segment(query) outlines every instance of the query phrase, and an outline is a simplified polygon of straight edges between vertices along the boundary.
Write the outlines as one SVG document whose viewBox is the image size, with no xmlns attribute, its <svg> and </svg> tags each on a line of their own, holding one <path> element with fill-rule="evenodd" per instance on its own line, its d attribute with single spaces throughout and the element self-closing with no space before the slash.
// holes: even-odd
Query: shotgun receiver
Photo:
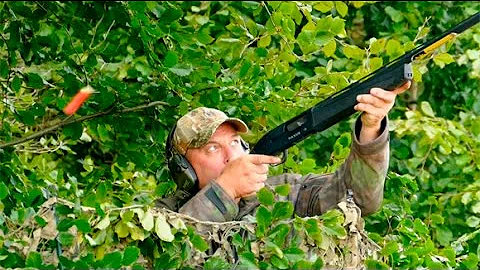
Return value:
<svg viewBox="0 0 480 270">
<path fill-rule="evenodd" d="M 413 76 L 411 62 L 421 58 L 430 53 L 441 45 L 467 29 L 480 22 L 480 12 L 479 12 L 433 39 L 423 44 L 399 57 L 380 68 L 329 97 L 300 114 L 278 126 L 264 135 L 255 145 L 250 153 L 254 154 L 277 155 L 283 153 L 282 158 L 282 163 L 286 160 L 288 148 L 303 140 L 314 133 L 322 131 L 337 123 L 356 112 L 353 108 L 357 102 L 356 98 L 358 94 L 367 94 L 372 87 L 378 87 L 390 91 L 402 85 L 408 80 L 412 80 Z"/>
</svg>

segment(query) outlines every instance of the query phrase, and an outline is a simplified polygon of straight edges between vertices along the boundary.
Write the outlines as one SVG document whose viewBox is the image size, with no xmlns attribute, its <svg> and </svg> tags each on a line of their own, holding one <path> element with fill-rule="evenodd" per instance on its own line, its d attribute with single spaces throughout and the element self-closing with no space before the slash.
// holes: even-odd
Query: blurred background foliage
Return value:
<svg viewBox="0 0 480 270">
<path fill-rule="evenodd" d="M 252 145 L 266 132 L 413 48 L 449 29 L 480 10 L 478 2 L 452 1 L 435 2 L 405 1 L 370 2 L 352 1 L 293 2 L 213 1 L 110 2 L 96 1 L 63 2 L 8 1 L 0 3 L 1 36 L 0 43 L 0 210 L 0 265 L 7 267 L 42 266 L 42 259 L 35 253 L 22 250 L 35 238 L 20 239 L 16 234 L 27 219 L 34 217 L 39 226 L 45 227 L 49 222 L 38 215 L 39 207 L 51 197 L 60 198 L 74 203 L 76 210 L 57 209 L 64 245 L 75 235 L 67 231 L 74 223 L 86 235 L 95 228 L 110 235 L 97 238 L 82 255 L 96 257 L 99 268 L 117 259 L 117 253 L 104 254 L 121 248 L 120 230 L 112 231 L 113 224 L 97 223 L 113 208 L 152 204 L 154 200 L 174 192 L 175 186 L 166 169 L 164 144 L 169 130 L 179 116 L 198 106 L 214 107 L 244 120 L 252 130 L 245 138 Z M 391 166 L 386 184 L 384 205 L 380 211 L 365 219 L 367 231 L 382 248 L 381 257 L 367 262 L 369 267 L 442 268 L 470 268 L 477 266 L 480 255 L 480 140 L 480 28 L 478 24 L 440 48 L 428 59 L 414 64 L 415 83 L 409 92 L 399 97 L 390 115 L 391 145 Z M 290 148 L 287 163 L 272 169 L 272 173 L 289 172 L 332 172 L 348 154 L 354 116 Z M 97 90 L 75 115 L 67 116 L 61 111 L 76 92 L 88 84 Z M 94 208 L 98 216 L 94 218 L 80 215 L 80 206 Z M 125 259 L 138 253 L 138 249 L 130 248 L 123 253 L 124 265 L 131 265 L 134 261 Z M 57 238 L 43 245 L 42 250 L 55 250 Z M 130 227 L 130 240 L 138 240 Z M 173 247 L 162 245 L 163 252 Z M 180 261 L 170 267 L 181 267 Z"/>
</svg>

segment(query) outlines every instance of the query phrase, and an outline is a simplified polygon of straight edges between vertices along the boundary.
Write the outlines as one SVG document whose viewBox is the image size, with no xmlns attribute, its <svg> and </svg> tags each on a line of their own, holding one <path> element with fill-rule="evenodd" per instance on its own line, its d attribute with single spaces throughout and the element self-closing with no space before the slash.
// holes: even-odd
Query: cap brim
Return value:
<svg viewBox="0 0 480 270">
<path fill-rule="evenodd" d="M 246 124 L 241 120 L 237 118 L 228 118 L 228 119 L 223 122 L 223 123 L 228 122 L 226 123 L 230 123 L 235 127 L 236 131 L 243 133 L 244 133 L 248 132 L 248 128 Z"/>
</svg>

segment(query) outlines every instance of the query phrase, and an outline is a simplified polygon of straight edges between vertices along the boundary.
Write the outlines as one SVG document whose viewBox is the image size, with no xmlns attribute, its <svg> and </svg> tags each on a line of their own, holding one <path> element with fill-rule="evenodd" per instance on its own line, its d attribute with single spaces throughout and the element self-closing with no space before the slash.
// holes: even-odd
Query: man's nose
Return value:
<svg viewBox="0 0 480 270">
<path fill-rule="evenodd" d="M 239 157 L 241 155 L 236 147 L 228 146 L 230 147 L 225 147 L 224 150 L 225 163 L 229 163 L 228 162 L 233 160 Z"/>
</svg>

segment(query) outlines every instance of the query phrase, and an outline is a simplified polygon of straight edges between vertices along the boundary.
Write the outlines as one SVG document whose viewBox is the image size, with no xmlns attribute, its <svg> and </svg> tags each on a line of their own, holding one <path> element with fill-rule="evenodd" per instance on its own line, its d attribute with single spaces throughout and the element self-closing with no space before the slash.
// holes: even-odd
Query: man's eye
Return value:
<svg viewBox="0 0 480 270">
<path fill-rule="evenodd" d="M 214 152 L 219 148 L 215 145 L 212 145 L 208 147 L 207 150 L 209 152 Z"/>
<path fill-rule="evenodd" d="M 240 140 L 238 139 L 236 139 L 231 142 L 231 146 L 236 146 L 240 144 Z"/>
</svg>

